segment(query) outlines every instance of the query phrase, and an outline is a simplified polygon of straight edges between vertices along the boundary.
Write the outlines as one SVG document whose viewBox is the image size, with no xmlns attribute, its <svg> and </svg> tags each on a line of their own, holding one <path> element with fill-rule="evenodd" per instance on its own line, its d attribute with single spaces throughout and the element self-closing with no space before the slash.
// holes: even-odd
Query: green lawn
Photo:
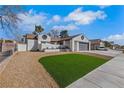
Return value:
<svg viewBox="0 0 124 93">
<path fill-rule="evenodd" d="M 39 61 L 46 69 L 55 80 L 58 84 L 61 87 L 65 87 L 67 86 L 76 80 L 80 78 L 88 73 L 99 66 L 105 63 L 106 62 L 108 61 L 105 59 L 92 56 L 85 55 L 79 54 L 64 54 L 62 55 L 49 56 L 41 58 Z"/>
</svg>

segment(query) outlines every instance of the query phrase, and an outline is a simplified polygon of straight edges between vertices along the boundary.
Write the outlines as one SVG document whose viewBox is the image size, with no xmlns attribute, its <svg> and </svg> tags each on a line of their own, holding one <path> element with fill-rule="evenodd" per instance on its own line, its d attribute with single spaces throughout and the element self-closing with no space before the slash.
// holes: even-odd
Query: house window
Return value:
<svg viewBox="0 0 124 93">
<path fill-rule="evenodd" d="M 82 41 L 84 38 L 83 34 L 81 37 Z"/>
<path fill-rule="evenodd" d="M 42 37 L 45 41 L 47 39 L 47 35 L 43 35 Z"/>
<path fill-rule="evenodd" d="M 63 45 L 63 42 L 61 40 L 60 45 Z"/>
</svg>

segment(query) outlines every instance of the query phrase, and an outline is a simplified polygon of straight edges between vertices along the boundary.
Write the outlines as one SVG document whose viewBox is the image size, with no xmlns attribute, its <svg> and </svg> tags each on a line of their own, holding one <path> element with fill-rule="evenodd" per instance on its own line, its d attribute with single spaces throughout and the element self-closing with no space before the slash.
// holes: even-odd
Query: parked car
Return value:
<svg viewBox="0 0 124 93">
<path fill-rule="evenodd" d="M 100 47 L 96 50 L 107 51 L 108 51 L 108 49 L 104 47 Z"/>
</svg>

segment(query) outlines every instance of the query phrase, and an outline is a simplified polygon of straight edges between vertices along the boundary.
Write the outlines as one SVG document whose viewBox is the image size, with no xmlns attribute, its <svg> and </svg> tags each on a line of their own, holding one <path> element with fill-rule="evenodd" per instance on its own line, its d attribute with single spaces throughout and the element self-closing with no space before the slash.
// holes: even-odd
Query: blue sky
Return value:
<svg viewBox="0 0 124 93">
<path fill-rule="evenodd" d="M 24 10 L 28 12 L 27 13 L 26 15 L 19 13 L 18 16 L 24 20 L 22 23 L 18 23 L 19 27 L 18 33 L 23 34 L 30 33 L 35 30 L 34 29 L 35 24 L 43 26 L 45 29 L 44 33 L 46 33 L 50 31 L 51 29 L 55 29 L 60 30 L 67 29 L 70 35 L 73 35 L 81 33 L 85 34 L 89 39 L 97 39 L 97 38 L 110 41 L 115 41 L 115 43 L 122 44 L 124 44 L 124 20 L 123 22 L 124 16 L 124 6 L 83 6 L 49 6 L 43 5 L 41 6 L 24 6 Z M 0 38 L 12 38 L 13 36 L 11 33 L 1 32 L 0 33 Z"/>
</svg>

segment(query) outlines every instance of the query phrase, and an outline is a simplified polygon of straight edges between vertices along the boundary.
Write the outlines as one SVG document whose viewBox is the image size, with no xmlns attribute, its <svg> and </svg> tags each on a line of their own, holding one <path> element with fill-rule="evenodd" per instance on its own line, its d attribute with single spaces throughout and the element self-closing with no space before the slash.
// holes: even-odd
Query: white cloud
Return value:
<svg viewBox="0 0 124 93">
<path fill-rule="evenodd" d="M 100 11 L 100 10 L 95 12 L 93 11 L 83 11 L 81 7 L 79 8 L 78 8 L 72 12 L 66 17 L 65 18 L 64 20 L 67 21 L 73 21 L 77 23 L 75 24 L 83 24 L 81 25 L 89 24 L 96 20 L 97 19 L 98 19 L 102 20 L 106 18 L 108 16 L 103 12 L 105 11 Z"/>
<path fill-rule="evenodd" d="M 65 26 L 66 25 L 61 25 L 53 26 L 53 28 L 52 29 L 61 31 L 62 30 L 74 30 L 78 29 L 78 27 L 72 24 L 67 25 Z"/>
<path fill-rule="evenodd" d="M 47 21 L 47 25 L 48 25 L 54 22 L 54 23 L 62 21 L 61 20 L 61 16 L 59 15 L 54 15 L 51 19 Z"/>
<path fill-rule="evenodd" d="M 102 39 L 105 40 L 110 41 L 114 41 L 115 43 L 123 45 L 124 43 L 124 33 L 120 34 L 118 34 L 107 36 L 109 37 Z"/>
<path fill-rule="evenodd" d="M 54 22 L 57 22 L 61 20 L 61 17 L 58 15 L 54 15 L 52 19 Z"/>
<path fill-rule="evenodd" d="M 112 6 L 110 5 L 100 5 L 99 7 L 102 9 Z"/>
<path fill-rule="evenodd" d="M 18 17 L 23 21 L 20 23 L 19 24 L 19 28 L 22 29 L 22 27 L 25 31 L 29 31 L 32 32 L 34 30 L 34 26 L 37 25 L 42 25 L 45 20 L 46 19 L 47 19 L 46 15 L 45 14 L 40 12 L 41 13 L 36 13 L 36 11 L 35 11 L 32 9 L 27 12 L 29 13 L 24 14 L 20 13 L 19 15 L 18 13 Z"/>
</svg>

